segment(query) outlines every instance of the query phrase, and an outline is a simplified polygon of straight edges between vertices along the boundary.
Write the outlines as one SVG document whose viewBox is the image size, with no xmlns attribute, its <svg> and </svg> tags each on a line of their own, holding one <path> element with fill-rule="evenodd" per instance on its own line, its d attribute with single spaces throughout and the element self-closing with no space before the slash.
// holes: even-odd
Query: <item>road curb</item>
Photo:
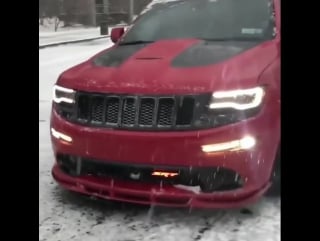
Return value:
<svg viewBox="0 0 320 241">
<path fill-rule="evenodd" d="M 65 41 L 57 42 L 46 44 L 39 45 L 39 49 L 42 49 L 48 47 L 53 47 L 55 46 L 68 44 L 84 42 L 89 41 L 105 38 L 110 37 L 109 35 L 104 35 L 102 36 L 96 37 L 83 39 L 75 40 Z"/>
</svg>

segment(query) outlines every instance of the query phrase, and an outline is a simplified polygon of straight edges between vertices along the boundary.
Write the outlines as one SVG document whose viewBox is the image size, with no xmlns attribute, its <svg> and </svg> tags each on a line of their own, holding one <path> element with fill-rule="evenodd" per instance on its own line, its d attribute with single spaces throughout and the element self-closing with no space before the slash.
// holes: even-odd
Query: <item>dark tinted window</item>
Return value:
<svg viewBox="0 0 320 241">
<path fill-rule="evenodd" d="M 121 42 L 128 42 L 141 40 L 144 41 L 156 41 L 161 39 L 184 38 L 224 39 L 267 39 L 272 38 L 274 25 L 272 16 L 273 6 L 270 0 L 185 0 L 164 4 L 160 4 L 149 11 L 139 18 L 135 24 Z"/>
</svg>

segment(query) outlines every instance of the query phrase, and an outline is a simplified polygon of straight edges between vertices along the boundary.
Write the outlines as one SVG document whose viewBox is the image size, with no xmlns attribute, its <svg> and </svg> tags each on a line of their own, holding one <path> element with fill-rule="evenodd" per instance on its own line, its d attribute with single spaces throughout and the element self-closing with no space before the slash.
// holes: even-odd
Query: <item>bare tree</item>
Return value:
<svg viewBox="0 0 320 241">
<path fill-rule="evenodd" d="M 54 18 L 54 31 L 57 31 L 60 21 L 58 16 L 59 16 L 60 5 L 61 1 L 59 0 L 39 0 L 39 13 L 40 25 L 44 25 L 44 19 L 47 18 Z"/>
</svg>

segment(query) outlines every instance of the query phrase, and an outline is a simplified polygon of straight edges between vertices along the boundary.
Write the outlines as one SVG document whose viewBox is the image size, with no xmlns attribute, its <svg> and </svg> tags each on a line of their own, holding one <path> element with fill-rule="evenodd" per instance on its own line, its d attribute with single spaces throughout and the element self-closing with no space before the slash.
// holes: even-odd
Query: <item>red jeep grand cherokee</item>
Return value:
<svg viewBox="0 0 320 241">
<path fill-rule="evenodd" d="M 187 0 L 159 4 L 140 16 L 126 33 L 122 28 L 113 29 L 111 37 L 115 45 L 84 62 L 64 72 L 55 84 L 51 123 L 52 142 L 56 160 L 52 173 L 55 180 L 64 188 L 80 193 L 107 199 L 136 203 L 183 207 L 228 208 L 244 206 L 256 201 L 276 182 L 280 181 L 280 126 L 280 0 Z"/>
</svg>

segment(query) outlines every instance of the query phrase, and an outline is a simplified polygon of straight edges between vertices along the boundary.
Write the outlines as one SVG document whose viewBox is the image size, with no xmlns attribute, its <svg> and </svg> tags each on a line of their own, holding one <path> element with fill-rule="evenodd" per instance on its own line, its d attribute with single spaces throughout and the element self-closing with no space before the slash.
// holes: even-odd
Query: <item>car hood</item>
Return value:
<svg viewBox="0 0 320 241">
<path fill-rule="evenodd" d="M 280 55 L 276 44 L 272 41 L 259 42 L 231 41 L 203 41 L 196 39 L 179 39 L 177 40 L 163 40 L 148 44 L 122 45 L 116 45 L 83 63 L 76 66 L 64 72 L 59 79 L 58 84 L 67 87 L 79 90 L 98 92 L 140 94 L 167 94 L 211 92 L 216 90 L 241 88 L 250 87 L 256 85 L 260 75 L 267 66 Z"/>
</svg>

